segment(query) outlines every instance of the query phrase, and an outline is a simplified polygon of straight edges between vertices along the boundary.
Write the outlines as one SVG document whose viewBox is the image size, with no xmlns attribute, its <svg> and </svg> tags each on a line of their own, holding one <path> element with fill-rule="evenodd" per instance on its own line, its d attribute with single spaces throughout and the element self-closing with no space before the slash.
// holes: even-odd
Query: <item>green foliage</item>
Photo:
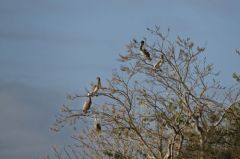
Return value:
<svg viewBox="0 0 240 159">
<path fill-rule="evenodd" d="M 239 74 L 235 72 L 234 72 L 232 76 L 237 82 L 240 82 L 240 74 Z"/>
</svg>

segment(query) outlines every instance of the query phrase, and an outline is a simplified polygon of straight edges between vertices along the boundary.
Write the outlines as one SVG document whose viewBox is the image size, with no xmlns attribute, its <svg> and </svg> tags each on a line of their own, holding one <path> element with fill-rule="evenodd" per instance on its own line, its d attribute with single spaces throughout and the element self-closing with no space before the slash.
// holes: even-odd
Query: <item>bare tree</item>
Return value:
<svg viewBox="0 0 240 159">
<path fill-rule="evenodd" d="M 142 158 L 166 159 L 181 158 L 205 158 L 209 155 L 208 152 L 209 145 L 208 140 L 212 131 L 217 130 L 220 126 L 224 125 L 224 118 L 226 113 L 234 105 L 239 103 L 239 96 L 240 92 L 239 87 L 235 85 L 229 89 L 221 86 L 220 82 L 216 80 L 218 73 L 214 73 L 212 64 L 208 64 L 204 55 L 205 47 L 195 46 L 189 37 L 185 39 L 178 36 L 175 41 L 169 41 L 169 29 L 165 36 L 161 32 L 159 26 L 152 29 L 147 29 L 156 41 L 138 40 L 133 39 L 127 47 L 129 52 L 125 55 L 119 55 L 119 61 L 123 62 L 120 67 L 120 71 L 113 72 L 112 79 L 104 81 L 98 88 L 99 84 L 91 85 L 98 90 L 93 93 L 87 92 L 82 95 L 67 96 L 69 100 L 84 99 L 92 99 L 92 103 L 89 105 L 88 110 L 83 112 L 82 107 L 73 111 L 71 107 L 63 106 L 62 113 L 61 112 L 51 130 L 58 131 L 67 123 L 76 125 L 79 120 L 81 124 L 72 137 L 77 141 L 75 148 L 79 154 L 74 157 L 79 158 L 119 158 L 123 159 Z M 99 97 L 98 103 L 94 102 Z"/>
</svg>

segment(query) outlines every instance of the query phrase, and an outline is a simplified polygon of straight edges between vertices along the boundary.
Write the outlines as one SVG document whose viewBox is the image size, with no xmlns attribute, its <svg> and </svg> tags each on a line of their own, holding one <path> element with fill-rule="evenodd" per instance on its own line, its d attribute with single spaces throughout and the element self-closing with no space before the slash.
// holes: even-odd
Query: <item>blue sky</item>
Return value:
<svg viewBox="0 0 240 159">
<path fill-rule="evenodd" d="M 119 66 L 117 60 L 118 54 L 127 52 L 125 46 L 132 38 L 141 39 L 149 35 L 145 28 L 160 25 L 163 32 L 170 28 L 170 33 L 173 38 L 177 36 L 189 37 L 198 44 L 206 47 L 206 53 L 209 61 L 215 64 L 216 71 L 221 71 L 220 79 L 228 86 L 233 82 L 230 75 L 235 71 L 239 71 L 240 67 L 239 57 L 235 54 L 234 50 L 240 47 L 239 39 L 240 17 L 240 1 L 236 0 L 161 0 L 123 0 L 119 1 L 109 0 L 68 0 L 0 0 L 0 120 L 0 158 L 6 158 L 11 159 L 24 158 L 28 159 L 40 157 L 49 152 L 49 147 L 53 144 L 68 144 L 70 139 L 66 130 L 59 134 L 55 135 L 48 130 L 54 120 L 54 116 L 58 113 L 59 106 L 66 103 L 64 96 L 68 93 L 78 93 L 83 91 L 91 81 L 95 81 L 95 77 L 99 75 L 103 80 L 111 77 L 111 71 Z"/>
</svg>

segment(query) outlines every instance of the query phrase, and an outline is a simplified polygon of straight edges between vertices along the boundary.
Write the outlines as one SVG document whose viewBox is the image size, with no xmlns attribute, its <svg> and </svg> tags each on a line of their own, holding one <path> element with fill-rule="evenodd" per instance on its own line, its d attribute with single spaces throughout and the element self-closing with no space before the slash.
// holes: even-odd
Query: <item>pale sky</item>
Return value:
<svg viewBox="0 0 240 159">
<path fill-rule="evenodd" d="M 28 159 L 42 157 L 49 152 L 50 146 L 54 144 L 67 144 L 71 141 L 69 132 L 65 129 L 59 134 L 54 134 L 48 130 L 54 120 L 60 106 L 67 102 L 64 97 L 68 93 L 79 93 L 84 91 L 91 81 L 95 81 L 96 76 L 102 77 L 103 81 L 111 77 L 112 70 L 119 67 L 118 54 L 126 53 L 125 47 L 132 38 L 141 39 L 150 35 L 146 30 L 147 27 L 160 26 L 164 32 L 171 28 L 170 36 L 174 38 L 178 35 L 185 37 L 189 37 L 200 46 L 206 46 L 206 53 L 209 61 L 215 64 L 215 69 L 221 73 L 219 77 L 225 85 L 230 85 L 233 81 L 231 77 L 232 72 L 240 70 L 240 59 L 235 53 L 235 49 L 240 48 L 239 38 L 240 32 L 240 1 L 236 0 L 144 0 L 44 0 L 0 0 L 0 120 L 0 159 L 17 159 L 21 158 Z"/>
</svg>

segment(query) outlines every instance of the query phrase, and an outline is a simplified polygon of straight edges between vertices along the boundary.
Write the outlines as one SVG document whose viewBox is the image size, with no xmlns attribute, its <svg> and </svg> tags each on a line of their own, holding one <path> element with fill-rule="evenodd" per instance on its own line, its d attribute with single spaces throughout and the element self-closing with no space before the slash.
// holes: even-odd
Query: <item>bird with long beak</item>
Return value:
<svg viewBox="0 0 240 159">
<path fill-rule="evenodd" d="M 99 121 L 98 122 L 97 118 L 95 118 L 95 129 L 97 133 L 100 133 L 101 131 L 101 125 Z"/>
<path fill-rule="evenodd" d="M 164 62 L 164 56 L 165 55 L 161 54 L 160 59 L 155 65 L 154 63 L 153 69 L 156 69 L 154 70 L 159 69 L 160 69 L 160 68 Z"/>
<path fill-rule="evenodd" d="M 97 94 L 99 90 L 100 88 L 101 90 L 101 81 L 100 77 L 97 77 L 97 84 L 95 84 L 92 88 L 91 92 L 87 94 L 89 95 L 87 96 L 97 96 Z"/>
<path fill-rule="evenodd" d="M 83 112 L 86 114 L 90 108 L 92 103 L 91 96 L 88 96 L 88 98 L 84 103 L 83 108 Z"/>
<path fill-rule="evenodd" d="M 152 60 L 150 56 L 150 54 L 144 47 L 144 43 L 146 42 L 142 41 L 141 40 L 140 48 L 140 52 L 144 57 L 146 59 L 150 61 Z"/>
</svg>

